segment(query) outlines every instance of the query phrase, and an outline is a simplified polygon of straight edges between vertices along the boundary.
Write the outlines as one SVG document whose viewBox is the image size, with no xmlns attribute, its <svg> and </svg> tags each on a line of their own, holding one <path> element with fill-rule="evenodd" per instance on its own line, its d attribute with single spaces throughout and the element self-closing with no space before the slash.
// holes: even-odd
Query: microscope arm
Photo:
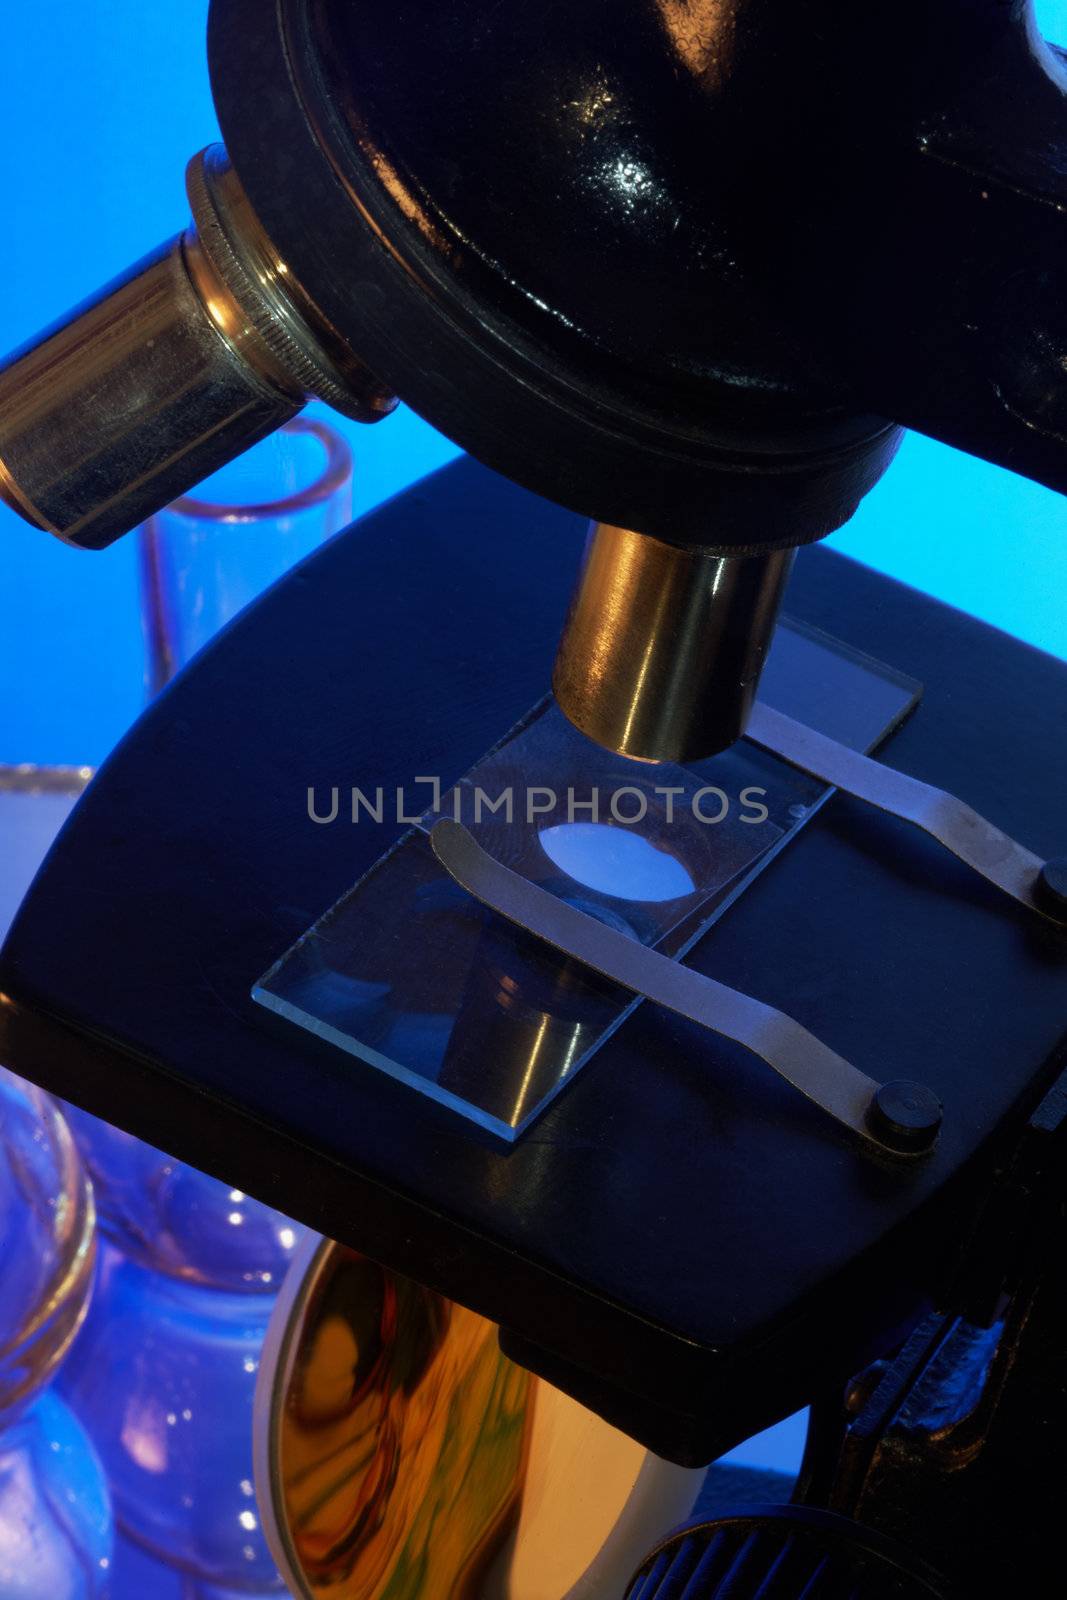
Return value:
<svg viewBox="0 0 1067 1600">
<path fill-rule="evenodd" d="M 839 165 L 812 225 L 828 243 L 816 272 L 797 274 L 791 303 L 808 318 L 860 405 L 1062 492 L 1067 491 L 1067 56 L 1041 41 L 1023 8 L 1015 7 L 1010 27 L 967 32 L 968 50 L 954 36 L 923 57 L 923 75 L 896 126 L 889 105 L 872 130 L 877 137 L 855 162 Z M 914 77 L 917 63 L 901 60 L 896 71 Z"/>
</svg>

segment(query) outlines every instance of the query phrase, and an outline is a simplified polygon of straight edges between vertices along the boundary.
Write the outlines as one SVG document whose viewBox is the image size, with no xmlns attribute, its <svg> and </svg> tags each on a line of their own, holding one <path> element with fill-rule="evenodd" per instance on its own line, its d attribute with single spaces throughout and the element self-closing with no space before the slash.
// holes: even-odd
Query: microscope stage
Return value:
<svg viewBox="0 0 1067 1600">
<path fill-rule="evenodd" d="M 319 826 L 308 818 L 308 791 L 395 789 L 431 773 L 453 784 L 544 694 L 582 543 L 581 521 L 463 460 L 390 502 L 313 556 L 247 611 L 158 699 L 93 780 L 36 879 L 0 957 L 0 1055 L 13 1070 L 499 1322 L 507 1350 L 667 1457 L 701 1463 L 854 1370 L 905 1326 L 947 1269 L 951 1245 L 1000 1145 L 1052 1076 L 1067 1021 L 1067 937 L 985 885 L 916 831 L 836 794 L 688 953 L 687 964 L 784 1011 L 876 1079 L 915 1078 L 941 1095 L 946 1115 L 938 1147 L 925 1159 L 881 1166 L 750 1054 L 645 1003 L 623 1019 L 577 1078 L 511 1147 L 406 1084 L 277 1023 L 251 997 L 259 978 L 406 830 L 395 814 Z M 884 761 L 955 794 L 1043 857 L 1067 853 L 1067 666 L 821 548 L 801 551 L 785 606 L 791 615 L 925 684 L 922 703 L 877 752 Z"/>
</svg>

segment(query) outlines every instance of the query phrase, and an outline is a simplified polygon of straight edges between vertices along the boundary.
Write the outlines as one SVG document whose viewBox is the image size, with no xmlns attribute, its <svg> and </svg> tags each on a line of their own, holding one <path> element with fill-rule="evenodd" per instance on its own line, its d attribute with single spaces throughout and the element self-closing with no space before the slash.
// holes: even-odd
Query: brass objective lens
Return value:
<svg viewBox="0 0 1067 1600">
<path fill-rule="evenodd" d="M 294 416 L 313 395 L 360 421 L 373 421 L 393 410 L 396 401 L 327 324 L 263 233 L 222 147 L 215 145 L 190 162 L 186 180 L 194 223 L 56 326 L 0 363 L 0 498 L 29 521 L 82 548 L 101 548 L 127 532 Z"/>
<path fill-rule="evenodd" d="M 790 549 L 759 556 L 712 556 L 699 549 L 675 546 L 639 532 L 597 523 L 590 532 L 580 579 L 557 656 L 553 684 L 557 700 L 569 720 L 596 743 L 638 759 L 684 762 L 708 757 L 730 746 L 744 733 L 795 551 Z"/>
</svg>

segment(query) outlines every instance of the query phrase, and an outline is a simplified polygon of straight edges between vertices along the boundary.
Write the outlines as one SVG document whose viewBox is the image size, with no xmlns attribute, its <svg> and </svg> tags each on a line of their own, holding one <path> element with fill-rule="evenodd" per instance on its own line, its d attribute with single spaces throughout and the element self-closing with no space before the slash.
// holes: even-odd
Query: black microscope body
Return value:
<svg viewBox="0 0 1067 1600">
<path fill-rule="evenodd" d="M 1050 861 L 1067 852 L 1067 667 L 817 546 L 880 478 L 908 426 L 1067 492 L 1067 60 L 1040 39 L 1027 3 L 903 0 L 889 10 L 811 0 L 630 0 L 544 8 L 462 0 L 371 9 L 355 0 L 212 0 L 209 54 L 224 142 L 190 176 L 196 226 L 0 372 L 0 492 L 26 516 L 78 544 L 103 545 L 318 394 L 370 421 L 400 397 L 470 452 L 323 548 L 246 612 L 154 703 L 96 777 L 39 874 L 0 957 L 0 1039 L 6 1064 L 52 1090 L 493 1319 L 507 1353 L 667 1458 L 697 1466 L 808 1402 L 814 1419 L 794 1509 L 846 1517 L 916 1558 L 933 1593 L 1043 1592 L 1038 1575 L 1055 1556 L 1067 1394 L 1062 1371 L 1067 934 L 995 894 L 909 828 L 838 794 L 687 957 L 690 966 L 791 1013 L 877 1077 L 929 1083 L 945 1107 L 937 1145 L 909 1165 L 871 1162 L 820 1113 L 740 1050 L 645 1004 L 523 1138 L 506 1150 L 407 1088 L 269 1028 L 250 986 L 398 837 L 401 826 L 307 827 L 304 796 L 314 785 L 404 785 L 418 769 L 456 780 L 547 689 L 556 639 L 558 702 L 598 742 L 636 756 L 710 755 L 743 734 L 783 589 L 788 613 L 921 681 L 924 697 L 879 758 L 953 794 Z M 107 349 L 107 392 L 121 392 L 151 316 L 174 342 L 143 403 L 154 427 L 85 411 L 85 351 Z M 645 563 L 627 589 L 620 529 L 667 574 L 651 624 Z M 576 599 L 567 610 L 588 518 L 596 525 Z M 55 462 L 59 436 L 89 441 Z M 686 631 L 696 596 L 708 627 Z"/>
</svg>

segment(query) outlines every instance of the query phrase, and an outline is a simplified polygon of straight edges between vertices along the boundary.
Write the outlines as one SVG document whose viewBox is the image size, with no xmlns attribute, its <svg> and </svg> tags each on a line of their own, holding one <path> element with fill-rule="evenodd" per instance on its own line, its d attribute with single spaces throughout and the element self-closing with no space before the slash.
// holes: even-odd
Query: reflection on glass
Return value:
<svg viewBox="0 0 1067 1600">
<path fill-rule="evenodd" d="M 193 1587 L 181 1591 L 181 1600 L 203 1600 L 232 1588 L 244 1595 L 279 1593 L 281 1583 L 259 1528 L 252 1484 L 253 1399 L 262 1345 L 276 1294 L 306 1231 L 277 1211 L 72 1106 L 68 1114 L 98 1197 L 101 1231 L 108 1244 L 90 1314 L 61 1379 L 63 1392 L 89 1432 L 106 1470 L 122 1534 Z M 130 1553 L 120 1551 L 120 1572 L 131 1567 Z M 153 1587 L 164 1595 L 164 1572 Z M 133 1598 L 140 1569 L 133 1563 Z"/>
<path fill-rule="evenodd" d="M 486 910 L 453 883 L 437 862 L 426 836 L 431 814 L 379 863 L 255 991 L 264 1004 L 315 1031 L 479 1121 L 501 1137 L 515 1138 L 632 1008 L 633 996 Z M 765 817 L 745 822 L 737 808 L 716 827 L 701 823 L 691 804 L 708 786 L 695 772 L 631 761 L 600 750 L 573 728 L 552 702 L 545 702 L 441 800 L 441 812 L 464 819 L 490 853 L 544 888 L 641 942 L 675 952 L 699 928 L 738 875 L 781 837 L 782 828 Z M 735 792 L 753 776 L 740 755 L 728 758 Z M 572 822 L 578 806 L 602 808 L 609 821 Z M 631 829 L 610 814 L 613 798 L 616 811 L 643 812 L 640 826 Z"/>
<path fill-rule="evenodd" d="M 827 788 L 744 741 L 706 762 L 685 767 L 634 761 L 601 749 L 575 730 L 550 699 L 539 704 L 282 957 L 252 991 L 256 999 L 278 1016 L 419 1090 L 510 1142 L 522 1133 L 639 1003 L 633 996 L 487 910 L 458 887 L 436 861 L 427 833 L 439 814 L 463 820 L 489 854 L 550 893 L 669 957 L 680 958 L 826 798 Z M 869 750 L 913 705 L 918 686 L 823 637 L 787 624 L 779 628 L 763 681 L 767 702 L 857 749 Z"/>
<path fill-rule="evenodd" d="M 95 1259 L 95 1218 L 92 1193 L 66 1123 L 48 1097 L 0 1067 L 0 1305 L 0 1424 L 11 1423 L 50 1379 L 66 1353 L 87 1309 Z"/>
<path fill-rule="evenodd" d="M 303 1232 L 290 1218 L 73 1106 L 68 1106 L 65 1113 L 93 1182 L 102 1236 L 134 1260 L 192 1284 L 238 1292 L 276 1292 Z"/>
<path fill-rule="evenodd" d="M 0 1593 L 4 1600 L 113 1600 L 111 1576 L 113 1538 L 110 1500 L 102 1469 L 82 1426 L 54 1391 L 49 1389 L 11 1424 L 0 1430 Z"/>
<path fill-rule="evenodd" d="M 91 1436 L 108 1477 L 117 1519 L 124 1533 L 158 1559 L 199 1582 L 242 1591 L 285 1593 L 261 1532 L 253 1484 L 252 1449 L 253 1399 L 260 1355 L 274 1296 L 203 1288 L 146 1268 L 108 1248 L 102 1259 L 94 1307 L 62 1377 L 62 1391 Z"/>
</svg>

